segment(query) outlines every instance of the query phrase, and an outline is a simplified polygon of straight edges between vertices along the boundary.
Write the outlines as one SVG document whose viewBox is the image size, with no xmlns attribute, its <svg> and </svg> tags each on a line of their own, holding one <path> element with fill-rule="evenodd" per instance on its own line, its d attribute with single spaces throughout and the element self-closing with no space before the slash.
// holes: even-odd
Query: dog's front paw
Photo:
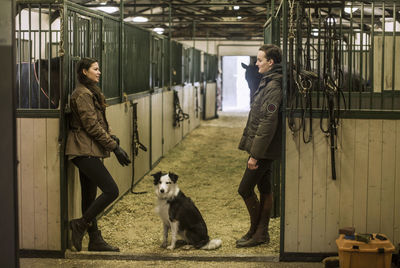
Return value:
<svg viewBox="0 0 400 268">
<path fill-rule="evenodd" d="M 190 250 L 194 248 L 194 246 L 189 244 L 187 245 L 185 245 L 181 248 L 185 250 Z"/>
<path fill-rule="evenodd" d="M 160 246 L 162 248 L 166 248 L 167 246 L 167 242 L 163 242 Z"/>
<path fill-rule="evenodd" d="M 174 250 L 175 249 L 175 245 L 171 245 L 166 248 L 169 250 Z"/>
</svg>

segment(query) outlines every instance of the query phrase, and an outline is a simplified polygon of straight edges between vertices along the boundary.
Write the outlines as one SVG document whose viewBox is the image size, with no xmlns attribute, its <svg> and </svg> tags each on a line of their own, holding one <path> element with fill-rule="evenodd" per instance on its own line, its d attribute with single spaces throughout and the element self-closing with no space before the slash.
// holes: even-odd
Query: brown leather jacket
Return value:
<svg viewBox="0 0 400 268">
<path fill-rule="evenodd" d="M 73 156 L 90 156 L 103 158 L 111 156 L 109 152 L 113 150 L 117 147 L 117 143 L 111 138 L 108 123 L 106 119 L 105 112 L 101 110 L 100 105 L 95 96 L 89 89 L 79 83 L 71 96 L 71 107 L 72 113 L 70 119 L 70 128 L 67 139 L 66 148 L 66 155 Z"/>
<path fill-rule="evenodd" d="M 239 145 L 239 149 L 246 151 L 254 158 L 258 160 L 263 159 L 277 159 L 281 156 L 282 134 L 281 136 L 282 124 L 281 116 L 279 110 L 282 100 L 282 69 L 280 64 L 274 64 L 271 70 L 264 74 L 260 82 L 259 88 L 257 90 L 254 95 L 254 100 L 251 105 L 251 109 L 248 116 L 248 120 Z"/>
</svg>

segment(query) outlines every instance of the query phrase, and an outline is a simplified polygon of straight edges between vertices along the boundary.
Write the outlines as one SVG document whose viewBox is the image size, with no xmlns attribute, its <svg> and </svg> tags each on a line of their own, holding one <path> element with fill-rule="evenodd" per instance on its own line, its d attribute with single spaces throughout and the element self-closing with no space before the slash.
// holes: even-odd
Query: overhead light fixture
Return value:
<svg viewBox="0 0 400 268">
<path fill-rule="evenodd" d="M 164 32 L 164 28 L 159 27 L 155 27 L 153 30 L 155 32 L 159 34 L 163 34 Z"/>
<path fill-rule="evenodd" d="M 136 16 L 138 17 L 133 17 L 132 20 L 134 22 L 147 22 L 148 20 L 148 18 L 141 16 Z"/>
<path fill-rule="evenodd" d="M 344 11 L 349 14 L 356 12 L 358 9 L 358 7 L 346 7 L 345 6 Z"/>
<path fill-rule="evenodd" d="M 313 30 L 312 28 L 311 34 L 314 36 L 318 36 L 319 34 L 319 30 L 315 28 Z"/>
<path fill-rule="evenodd" d="M 239 20 L 243 18 L 241 16 L 237 16 L 238 21 Z"/>
<path fill-rule="evenodd" d="M 118 7 L 107 6 L 103 6 L 101 7 L 97 7 L 96 9 L 104 12 L 109 14 L 114 13 L 120 10 L 119 9 Z"/>
<path fill-rule="evenodd" d="M 241 7 L 236 5 L 234 6 L 233 7 L 234 10 L 239 10 L 240 8 Z"/>
</svg>

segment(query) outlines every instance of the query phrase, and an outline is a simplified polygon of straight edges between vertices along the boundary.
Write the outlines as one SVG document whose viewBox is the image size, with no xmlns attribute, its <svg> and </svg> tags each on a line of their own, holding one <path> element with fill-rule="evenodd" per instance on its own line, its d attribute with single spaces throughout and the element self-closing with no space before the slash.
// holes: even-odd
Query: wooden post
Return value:
<svg viewBox="0 0 400 268">
<path fill-rule="evenodd" d="M 2 214 L 0 233 L 1 240 L 0 241 L 0 267 L 19 267 L 18 252 L 18 217 L 16 163 L 16 132 L 15 109 L 16 105 L 15 82 L 15 53 L 14 49 L 15 41 L 15 4 L 13 0 L 1 1 L 0 8 L 0 56 L 3 63 L 0 68 L 0 103 L 1 107 L 0 120 L 3 128 L 2 133 L 2 137 L 0 140 L 0 149 L 2 153 L 0 156 L 0 178 L 0 210 Z"/>
</svg>

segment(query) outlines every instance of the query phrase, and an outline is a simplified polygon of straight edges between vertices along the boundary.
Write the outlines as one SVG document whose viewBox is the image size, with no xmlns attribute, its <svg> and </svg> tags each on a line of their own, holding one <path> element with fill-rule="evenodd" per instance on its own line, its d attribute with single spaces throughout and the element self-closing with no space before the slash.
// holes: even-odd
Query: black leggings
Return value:
<svg viewBox="0 0 400 268">
<path fill-rule="evenodd" d="M 272 194 L 272 164 L 273 160 L 263 159 L 257 161 L 258 168 L 255 170 L 251 170 L 246 167 L 246 169 L 239 186 L 238 192 L 242 197 L 243 199 L 247 199 L 255 194 L 254 189 L 257 184 L 260 194 Z"/>
<path fill-rule="evenodd" d="M 93 224 L 88 231 L 93 231 L 97 230 L 96 216 L 100 213 L 119 196 L 119 192 L 118 187 L 114 180 L 100 159 L 95 157 L 77 157 L 71 160 L 79 169 L 81 188 L 82 204 L 82 217 L 88 222 Z M 97 191 L 97 187 L 101 188 L 102 193 L 96 200 Z"/>
</svg>

